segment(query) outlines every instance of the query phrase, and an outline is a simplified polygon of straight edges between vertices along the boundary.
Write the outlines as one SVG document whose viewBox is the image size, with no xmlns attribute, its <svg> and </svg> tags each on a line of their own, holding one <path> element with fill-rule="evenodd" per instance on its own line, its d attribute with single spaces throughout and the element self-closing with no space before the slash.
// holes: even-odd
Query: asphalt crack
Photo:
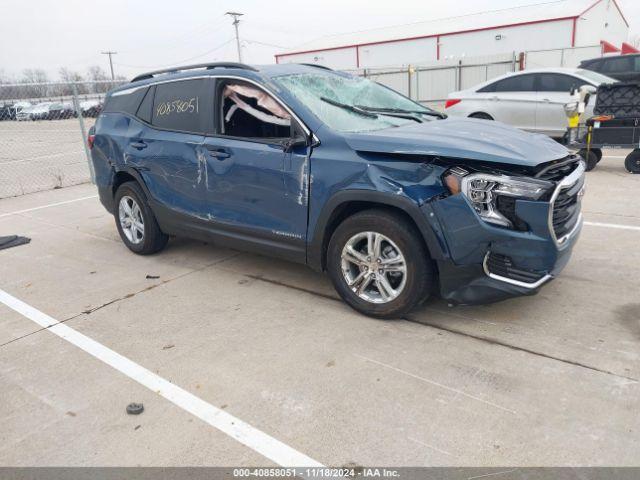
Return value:
<svg viewBox="0 0 640 480">
<path fill-rule="evenodd" d="M 548 359 L 587 369 L 601 373 L 632 381 L 639 382 L 640 380 L 632 377 L 627 376 L 580 362 L 552 355 L 504 342 L 488 336 L 471 334 L 458 329 L 445 327 L 414 319 L 410 317 L 403 317 L 403 319 L 409 322 L 448 332 L 449 333 L 474 339 L 488 344 L 501 346 L 512 350 L 526 353 Z M 443 311 L 438 313 L 446 314 Z"/>
<path fill-rule="evenodd" d="M 0 348 L 20 340 L 48 329 L 55 325 L 65 323 L 69 321 L 80 317 L 84 315 L 89 315 L 108 306 L 118 303 L 118 302 L 132 298 L 139 294 L 149 291 L 166 284 L 185 277 L 192 274 L 199 272 L 223 262 L 242 255 L 241 251 L 217 260 L 204 266 L 162 281 L 139 290 L 108 301 L 102 304 L 80 312 L 46 327 L 41 328 L 10 340 L 4 343 L 0 344 Z"/>
<path fill-rule="evenodd" d="M 556 361 L 570 365 L 623 379 L 635 382 L 640 382 L 639 379 L 576 361 L 548 354 L 534 350 L 504 342 L 495 338 L 481 335 L 471 334 L 458 329 L 445 327 L 418 320 L 409 316 L 406 316 L 401 319 L 408 322 L 462 336 L 476 340 L 488 344 L 500 346 L 515 351 L 519 351 L 543 358 Z M 242 274 L 246 277 L 313 295 L 342 303 L 341 299 L 325 294 L 317 292 L 297 286 L 290 285 L 280 281 L 266 278 L 260 275 Z M 446 315 L 446 312 L 438 312 L 438 313 Z"/>
</svg>

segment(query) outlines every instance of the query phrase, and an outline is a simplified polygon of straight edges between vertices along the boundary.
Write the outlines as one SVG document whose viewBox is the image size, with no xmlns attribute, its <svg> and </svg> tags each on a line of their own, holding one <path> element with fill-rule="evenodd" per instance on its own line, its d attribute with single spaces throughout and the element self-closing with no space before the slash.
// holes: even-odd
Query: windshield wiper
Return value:
<svg viewBox="0 0 640 480">
<path fill-rule="evenodd" d="M 422 123 L 424 121 L 410 111 L 406 110 L 387 108 L 380 108 L 368 107 L 356 105 L 356 107 L 369 112 L 375 112 L 384 115 L 392 117 L 405 119 L 412 120 L 418 123 Z"/>
<path fill-rule="evenodd" d="M 433 110 L 429 109 L 423 110 L 411 110 L 396 108 L 379 107 L 375 107 L 360 105 L 355 105 L 356 107 L 365 111 L 385 113 L 399 113 L 410 114 L 412 113 L 429 115 L 438 117 L 442 119 L 447 118 L 446 114 Z"/>
<path fill-rule="evenodd" d="M 320 97 L 321 100 L 325 102 L 330 104 L 361 115 L 370 118 L 378 118 L 377 114 L 367 111 L 356 106 L 346 104 L 330 99 L 326 97 Z"/>
</svg>

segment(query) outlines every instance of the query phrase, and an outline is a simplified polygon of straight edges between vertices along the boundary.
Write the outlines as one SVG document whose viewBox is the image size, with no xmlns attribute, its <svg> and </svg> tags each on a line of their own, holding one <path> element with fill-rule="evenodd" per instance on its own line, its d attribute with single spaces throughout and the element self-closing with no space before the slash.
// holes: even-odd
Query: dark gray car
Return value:
<svg viewBox="0 0 640 480">
<path fill-rule="evenodd" d="M 640 54 L 625 55 L 597 58 L 583 61 L 580 65 L 580 68 L 598 72 L 620 81 L 631 82 L 640 82 Z"/>
</svg>

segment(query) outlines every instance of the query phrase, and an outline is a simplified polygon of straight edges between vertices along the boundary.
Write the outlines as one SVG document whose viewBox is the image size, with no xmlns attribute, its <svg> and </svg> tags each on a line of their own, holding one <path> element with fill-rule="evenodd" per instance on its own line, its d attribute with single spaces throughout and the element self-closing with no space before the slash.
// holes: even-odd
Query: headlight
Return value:
<svg viewBox="0 0 640 480">
<path fill-rule="evenodd" d="M 477 213 L 484 221 L 513 229 L 514 223 L 520 223 L 515 215 L 515 199 L 538 200 L 553 188 L 553 183 L 547 181 L 524 177 L 516 177 L 484 173 L 469 173 L 461 167 L 454 167 L 446 172 L 443 178 L 445 184 L 452 194 L 461 193 L 466 196 Z M 515 225 L 521 229 L 522 225 Z"/>
</svg>

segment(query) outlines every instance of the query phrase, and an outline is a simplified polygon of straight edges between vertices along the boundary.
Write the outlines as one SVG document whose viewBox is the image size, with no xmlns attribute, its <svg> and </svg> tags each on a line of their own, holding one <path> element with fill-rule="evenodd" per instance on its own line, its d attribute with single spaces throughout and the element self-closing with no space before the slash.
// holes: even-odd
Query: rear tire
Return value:
<svg viewBox="0 0 640 480">
<path fill-rule="evenodd" d="M 593 150 L 588 150 L 584 149 L 577 152 L 583 159 L 586 163 L 586 171 L 590 171 L 594 169 L 599 161 L 597 155 Z"/>
<path fill-rule="evenodd" d="M 327 254 L 327 270 L 336 290 L 345 302 L 359 312 L 372 317 L 388 319 L 401 317 L 429 297 L 435 278 L 435 270 L 428 252 L 423 243 L 419 233 L 412 224 L 400 215 L 383 209 L 372 209 L 357 213 L 343 221 L 336 229 L 329 243 Z"/>
<path fill-rule="evenodd" d="M 486 113 L 482 112 L 479 112 L 469 115 L 469 118 L 471 118 L 487 120 L 493 121 L 494 119 L 492 116 Z"/>
<path fill-rule="evenodd" d="M 120 185 L 116 192 L 114 215 L 118 231 L 123 242 L 132 252 L 142 255 L 147 255 L 155 253 L 163 249 L 168 241 L 168 236 L 161 231 L 146 198 L 144 192 L 137 182 L 130 181 Z"/>
<path fill-rule="evenodd" d="M 633 174 L 640 174 L 640 150 L 636 149 L 627 156 L 625 160 L 625 167 L 627 171 Z"/>
</svg>

